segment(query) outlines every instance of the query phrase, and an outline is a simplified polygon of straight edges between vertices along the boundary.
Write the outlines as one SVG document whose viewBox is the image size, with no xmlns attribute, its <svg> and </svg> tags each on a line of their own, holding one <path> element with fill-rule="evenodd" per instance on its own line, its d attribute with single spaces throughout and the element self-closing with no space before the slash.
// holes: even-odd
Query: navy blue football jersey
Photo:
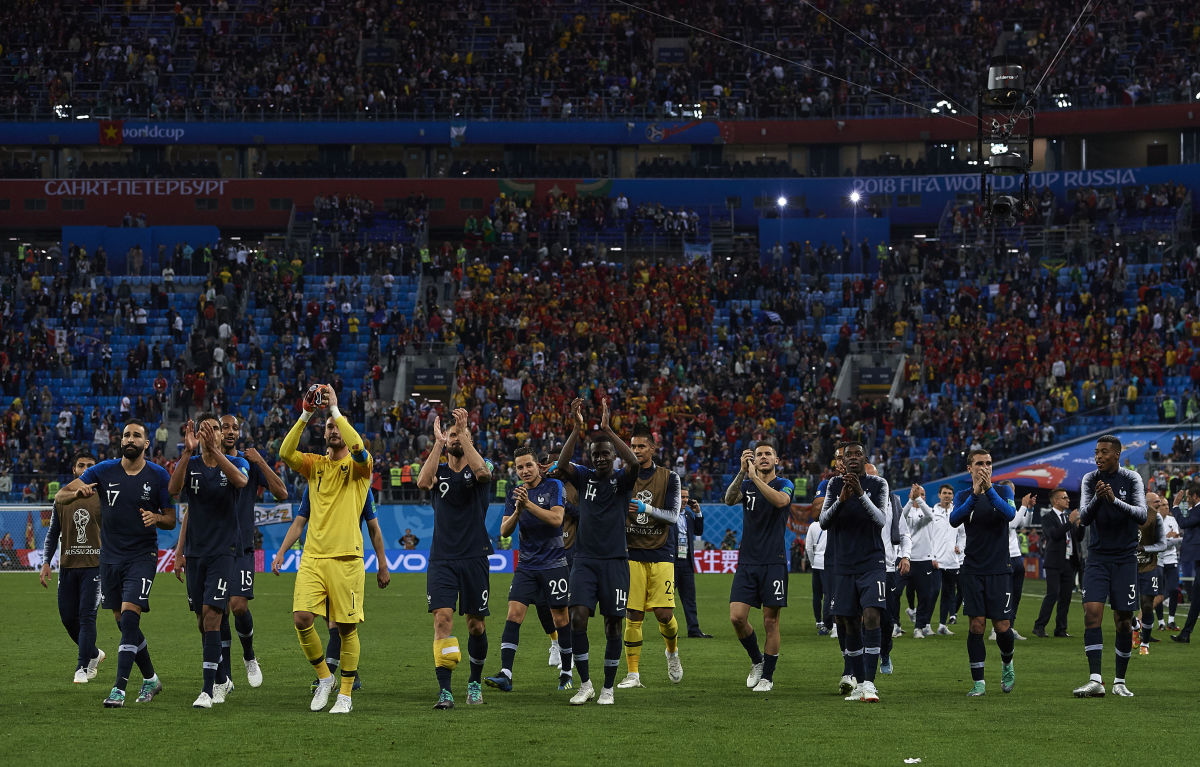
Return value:
<svg viewBox="0 0 1200 767">
<path fill-rule="evenodd" d="M 212 557 L 226 554 L 237 555 L 242 549 L 237 509 L 239 489 L 234 487 L 224 472 L 217 466 L 210 467 L 205 464 L 202 455 L 194 455 L 188 462 L 184 488 L 179 498 L 188 502 L 188 520 L 184 554 L 189 557 Z M 229 455 L 230 462 L 245 474 L 249 471 L 246 459 Z"/>
<path fill-rule="evenodd" d="M 577 474 L 576 488 L 579 494 L 578 510 L 579 520 L 574 550 L 576 556 L 597 559 L 627 559 L 627 548 L 625 526 L 626 514 L 637 474 L 622 468 L 603 478 L 599 477 L 593 469 L 576 464 L 572 464 Z"/>
<path fill-rule="evenodd" d="M 240 450 L 236 456 L 246 461 L 249 468 L 247 485 L 238 492 L 236 503 L 236 513 L 238 524 L 240 541 L 244 552 L 253 552 L 253 543 L 256 529 L 254 509 L 258 496 L 258 489 L 267 487 L 266 479 L 257 464 L 249 462 Z"/>
<path fill-rule="evenodd" d="M 518 568 L 529 570 L 542 570 L 567 565 L 562 525 L 551 525 L 528 511 L 522 511 L 518 517 L 519 543 Z M 528 488 L 528 499 L 537 506 L 546 509 L 565 505 L 562 483 L 554 479 L 543 479 L 538 485 Z M 516 511 L 511 490 L 506 501 L 504 515 L 510 516 Z"/>
<path fill-rule="evenodd" d="M 890 508 L 890 493 L 886 479 L 872 475 L 863 475 L 858 478 L 865 497 L 840 501 L 840 496 L 845 485 L 845 477 L 837 476 L 830 478 L 819 519 L 821 526 L 828 534 L 825 563 L 825 571 L 840 574 L 865 574 L 887 568 L 881 531 L 886 523 L 887 512 Z"/>
<path fill-rule="evenodd" d="M 962 572 L 983 575 L 991 575 L 1011 573 L 1011 559 L 1009 555 L 1009 523 L 1015 518 L 1014 496 L 1013 491 L 1005 485 L 995 485 L 984 495 L 976 496 L 972 490 L 961 491 L 955 496 L 954 506 L 949 519 L 952 526 L 964 526 L 966 533 L 965 553 L 961 567 Z"/>
<path fill-rule="evenodd" d="M 1080 524 L 1089 529 L 1087 552 L 1089 560 L 1104 561 L 1121 561 L 1135 558 L 1139 537 L 1139 526 L 1147 521 L 1148 513 L 1143 480 L 1138 473 L 1119 467 L 1116 472 L 1109 474 L 1092 471 L 1085 475 L 1081 483 L 1080 509 Z M 1114 501 L 1101 500 L 1095 493 L 1096 481 L 1104 481 L 1113 489 Z"/>
<path fill-rule="evenodd" d="M 772 564 L 786 562 L 785 532 L 787 519 L 790 513 L 791 500 L 794 494 L 794 484 L 789 480 L 778 476 L 768 484 L 772 489 L 785 493 L 788 497 L 788 503 L 778 507 L 772 506 L 762 495 L 752 480 L 745 479 L 741 485 L 743 514 L 742 536 L 738 564 Z"/>
<path fill-rule="evenodd" d="M 479 482 L 468 465 L 460 472 L 452 471 L 446 462 L 438 466 L 435 485 L 432 490 L 432 503 L 434 510 L 434 526 L 430 556 L 430 560 L 449 560 L 481 557 L 493 553 L 493 548 L 485 526 L 485 519 L 488 506 L 490 482 Z M 493 466 L 487 462 L 489 472 Z"/>
<path fill-rule="evenodd" d="M 80 479 L 86 484 L 95 483 L 102 507 L 100 562 L 113 564 L 149 556 L 158 557 L 158 536 L 156 526 L 146 527 L 142 520 L 141 509 L 159 513 L 172 505 L 168 487 L 170 477 L 164 468 L 148 461 L 137 475 L 129 475 L 123 467 L 121 459 L 112 459 L 97 463 L 85 471 Z"/>
</svg>

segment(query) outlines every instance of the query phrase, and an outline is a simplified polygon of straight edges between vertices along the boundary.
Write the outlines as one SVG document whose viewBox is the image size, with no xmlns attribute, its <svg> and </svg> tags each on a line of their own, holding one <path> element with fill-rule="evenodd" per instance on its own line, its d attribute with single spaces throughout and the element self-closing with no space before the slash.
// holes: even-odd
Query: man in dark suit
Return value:
<svg viewBox="0 0 1200 767">
<path fill-rule="evenodd" d="M 689 498 L 689 491 L 685 488 L 681 488 L 681 510 L 675 527 L 676 553 L 674 564 L 675 588 L 684 610 L 689 638 L 710 638 L 712 636 L 701 631 L 698 621 L 695 586 L 694 544 L 695 536 L 702 535 L 704 523 L 702 510 L 698 501 Z"/>
<path fill-rule="evenodd" d="M 1044 567 L 1046 574 L 1046 593 L 1033 629 L 1033 634 L 1044 639 L 1047 635 L 1045 629 L 1057 603 L 1054 637 L 1069 637 L 1067 626 L 1068 614 L 1076 571 L 1079 566 L 1079 510 L 1069 511 L 1069 498 L 1066 490 L 1057 487 L 1050 495 L 1051 510 L 1043 514 L 1041 521 L 1043 534 Z"/>
<path fill-rule="evenodd" d="M 1189 643 L 1191 634 L 1200 615 L 1200 542 L 1200 484 L 1194 483 L 1187 488 L 1186 497 L 1171 511 L 1178 521 L 1183 537 L 1183 541 L 1179 556 L 1181 566 L 1191 561 L 1194 575 L 1189 594 L 1190 605 L 1187 620 L 1181 632 L 1171 636 L 1171 640 L 1182 643 Z"/>
</svg>

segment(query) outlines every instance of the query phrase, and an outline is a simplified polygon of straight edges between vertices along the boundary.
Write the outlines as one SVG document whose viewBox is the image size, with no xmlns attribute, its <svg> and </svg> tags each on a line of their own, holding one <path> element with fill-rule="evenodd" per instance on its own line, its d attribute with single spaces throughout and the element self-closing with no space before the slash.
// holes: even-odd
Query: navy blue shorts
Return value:
<svg viewBox="0 0 1200 767">
<path fill-rule="evenodd" d="M 994 621 L 1014 619 L 1014 598 L 1011 573 L 985 575 L 966 572 L 960 572 L 958 583 L 963 602 L 964 614 L 969 617 L 983 617 Z"/>
<path fill-rule="evenodd" d="M 429 612 L 439 609 L 458 607 L 459 615 L 473 615 L 486 616 L 490 614 L 488 606 L 489 595 L 489 565 L 487 557 L 477 557 L 469 559 L 430 561 L 427 572 L 427 607 Z"/>
<path fill-rule="evenodd" d="M 133 560 L 115 563 L 101 563 L 99 568 L 101 583 L 102 608 L 112 610 L 120 610 L 122 603 L 126 602 L 138 605 L 142 613 L 150 611 L 149 597 L 157 569 L 157 555 L 149 555 Z"/>
<path fill-rule="evenodd" d="M 842 617 L 861 616 L 865 609 L 870 608 L 885 610 L 888 591 L 888 580 L 886 570 L 882 566 L 878 570 L 866 573 L 857 574 L 835 573 L 833 579 L 833 589 L 830 610 L 833 615 Z"/>
<path fill-rule="evenodd" d="M 1138 577 L 1136 559 L 1131 555 L 1124 561 L 1119 562 L 1107 561 L 1099 561 L 1093 557 L 1089 557 L 1086 562 L 1083 575 L 1083 602 L 1109 602 L 1113 610 L 1131 612 L 1135 610 L 1138 604 L 1137 591 Z"/>
<path fill-rule="evenodd" d="M 576 556 L 570 571 L 568 601 L 570 607 L 585 607 L 593 617 L 599 604 L 599 613 L 606 617 L 625 617 L 629 591 L 630 571 L 627 559 L 596 559 Z"/>
<path fill-rule="evenodd" d="M 773 564 L 739 564 L 735 573 L 731 589 L 729 601 L 745 603 L 754 608 L 766 607 L 781 608 L 787 606 L 788 573 L 786 565 L 782 563 Z"/>
<path fill-rule="evenodd" d="M 233 554 L 214 557 L 187 557 L 185 576 L 189 608 L 194 612 L 200 612 L 203 606 L 207 605 L 221 611 L 226 609 L 237 572 Z"/>
<path fill-rule="evenodd" d="M 509 601 L 522 603 L 527 606 L 531 604 L 544 604 L 551 608 L 562 608 L 568 606 L 569 580 L 570 572 L 567 566 L 563 566 L 542 570 L 530 570 L 519 568 L 515 570 L 508 594 Z"/>
<path fill-rule="evenodd" d="M 1168 596 L 1173 593 L 1179 588 L 1180 580 L 1179 568 L 1178 564 L 1166 564 L 1162 566 L 1164 581 L 1164 589 L 1162 593 Z"/>
<path fill-rule="evenodd" d="M 254 599 L 255 555 L 252 551 L 240 555 L 234 558 L 234 584 L 230 596 L 235 597 L 240 597 L 250 600 Z"/>
<path fill-rule="evenodd" d="M 1165 583 L 1164 571 L 1162 567 L 1157 567 L 1149 571 L 1138 573 L 1138 593 L 1143 597 L 1150 597 L 1157 596 L 1167 593 L 1164 589 Z"/>
</svg>

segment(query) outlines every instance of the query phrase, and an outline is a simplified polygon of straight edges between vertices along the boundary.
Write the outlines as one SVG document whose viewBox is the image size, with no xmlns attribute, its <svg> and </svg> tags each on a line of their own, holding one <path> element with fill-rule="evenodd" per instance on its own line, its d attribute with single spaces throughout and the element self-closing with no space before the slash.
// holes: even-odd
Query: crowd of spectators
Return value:
<svg viewBox="0 0 1200 767">
<path fill-rule="evenodd" d="M 163 119 L 195 112 L 231 116 L 262 113 L 473 118 L 690 117 L 813 117 L 895 114 L 944 103 L 943 112 L 969 101 L 985 74 L 986 52 L 1002 50 L 1039 74 L 1057 51 L 1079 15 L 1076 6 L 1043 0 L 972 3 L 956 9 L 930 0 L 838 1 L 821 5 L 838 24 L 809 4 L 728 0 L 653 4 L 658 16 L 605 0 L 570 7 L 530 0 L 501 4 L 392 3 L 387 0 L 364 0 L 332 9 L 322 0 L 245 6 L 235 0 L 140 0 L 123 4 L 55 4 L 18 0 L 0 10 L 8 42 L 0 55 L 0 101 L 13 113 L 146 115 Z M 1185 0 L 1118 0 L 1093 8 L 1042 89 L 1045 109 L 1190 100 L 1200 84 L 1189 63 L 1198 59 L 1197 9 Z"/>
<path fill-rule="evenodd" d="M 0 446 L 12 475 L 51 472 L 70 442 L 111 450 L 119 418 L 140 414 L 152 423 L 168 408 L 182 417 L 210 407 L 244 414 L 246 439 L 273 457 L 308 383 L 327 380 L 339 390 L 343 409 L 364 427 L 381 469 L 418 462 L 429 445 L 436 408 L 417 400 L 395 401 L 380 386 L 385 370 L 394 370 L 401 355 L 422 352 L 454 353 L 458 361 L 452 406 L 467 408 L 481 451 L 505 471 L 516 445 L 552 451 L 564 436 L 564 413 L 573 396 L 584 396 L 592 422 L 608 397 L 619 431 L 647 422 L 659 437 L 665 464 L 680 472 L 698 498 L 713 499 L 741 448 L 763 434 L 778 438 L 788 471 L 811 493 L 841 438 L 856 437 L 893 483 L 925 480 L 959 470 L 963 451 L 978 443 L 999 458 L 1053 443 L 1073 417 L 1091 413 L 1114 417 L 1171 396 L 1177 419 L 1200 414 L 1200 266 L 1171 250 L 1151 269 L 1131 267 L 1124 247 L 1100 241 L 1098 256 L 1050 273 L 1023 254 L 1013 258 L 912 240 L 899 243 L 877 274 L 830 276 L 766 264 L 753 249 L 738 249 L 728 260 L 612 263 L 590 248 L 478 249 L 462 260 L 452 245 L 430 255 L 426 270 L 439 275 L 409 317 L 388 306 L 393 274 L 380 268 L 353 280 L 317 274 L 313 262 L 288 253 L 220 246 L 212 249 L 209 281 L 200 291 L 184 338 L 151 338 L 133 347 L 125 360 L 113 359 L 103 343 L 57 349 L 43 319 L 90 300 L 80 325 L 127 322 L 122 281 L 67 274 L 44 280 L 24 264 L 6 264 L 6 273 L 21 274 L 19 295 L 4 298 L 0 385 L 10 404 L 0 423 Z M 909 353 L 903 391 L 894 399 L 832 397 L 842 362 L 858 341 Z M 92 395 L 121 397 L 112 410 L 59 400 L 43 381 L 49 366 L 92 369 Z M 336 360 L 342 343 L 367 345 L 362 373 L 346 379 Z M 169 463 L 178 437 L 155 430 L 155 459 Z M 144 370 L 154 371 L 154 389 L 141 393 L 127 388 Z M 832 343 L 823 331 L 837 307 L 847 307 Z M 244 305 L 266 309 L 266 317 L 241 311 Z M 727 307 L 729 319 L 716 322 L 715 307 Z M 418 254 L 402 254 L 411 272 Z M 320 443 L 315 426 L 305 443 Z"/>
</svg>

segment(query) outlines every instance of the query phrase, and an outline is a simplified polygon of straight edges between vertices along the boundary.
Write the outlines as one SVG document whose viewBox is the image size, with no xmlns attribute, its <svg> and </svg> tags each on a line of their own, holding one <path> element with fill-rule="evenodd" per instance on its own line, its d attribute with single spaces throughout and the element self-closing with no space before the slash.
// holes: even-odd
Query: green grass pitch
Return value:
<svg viewBox="0 0 1200 767">
<path fill-rule="evenodd" d="M 988 695 L 968 700 L 969 677 L 962 620 L 952 636 L 913 640 L 910 633 L 896 640 L 894 676 L 879 676 L 881 704 L 845 703 L 836 690 L 842 662 L 834 639 L 816 636 L 807 575 L 791 575 L 790 607 L 783 613 L 783 645 L 773 693 L 753 694 L 743 686 L 749 664 L 728 623 L 727 599 L 731 576 L 697 576 L 701 622 L 712 640 L 681 639 L 685 677 L 679 686 L 668 683 L 660 639 L 650 618 L 641 670 L 647 689 L 618 690 L 614 707 L 571 707 L 546 662 L 548 643 L 532 613 L 526 622 L 514 673 L 515 691 L 505 694 L 485 687 L 483 707 L 465 706 L 466 662 L 455 673 L 456 710 L 435 712 L 436 685 L 432 668 L 432 622 L 424 608 L 424 575 L 400 575 L 381 593 L 368 575 L 367 621 L 361 629 L 363 689 L 355 695 L 354 713 L 342 718 L 307 711 L 312 673 L 301 652 L 289 617 L 293 576 L 259 575 L 254 603 L 256 649 L 266 676 L 261 689 L 249 688 L 234 637 L 234 690 L 228 702 L 209 711 L 190 708 L 201 684 L 200 641 L 180 583 L 170 574 L 157 576 L 151 611 L 141 622 L 166 692 L 148 705 L 132 703 L 140 678 L 135 667 L 126 709 L 106 710 L 101 705 L 115 673 L 118 632 L 109 613 L 99 616 L 99 640 L 109 657 L 91 684 L 72 685 L 75 650 L 58 619 L 55 596 L 30 573 L 0 576 L 0 602 L 10 619 L 1 663 L 8 689 L 0 699 L 0 725 L 7 763 L 82 764 L 311 764 L 314 759 L 411 764 L 575 764 L 627 758 L 662 764 L 766 763 L 781 760 L 829 764 L 898 765 L 919 757 L 921 765 L 960 765 L 976 762 L 1103 765 L 1147 758 L 1158 764 L 1190 764 L 1199 743 L 1192 725 L 1200 714 L 1200 646 L 1170 643 L 1165 632 L 1148 657 L 1133 656 L 1127 681 L 1137 697 L 1075 700 L 1070 690 L 1087 679 L 1079 603 L 1072 605 L 1071 639 L 1035 639 L 1016 643 L 1017 686 L 1010 696 L 999 692 L 1000 658 L 994 642 L 988 642 Z M 1028 582 L 1016 627 L 1028 636 L 1043 590 L 1042 582 Z M 494 599 L 486 675 L 498 670 L 504 602 Z M 603 646 L 600 622 L 591 623 L 591 665 L 599 679 Z M 1113 677 L 1112 623 L 1106 614 L 1104 668 L 1106 688 Z M 492 576 L 492 593 L 505 595 L 510 576 Z M 465 625 L 456 618 L 456 631 L 465 649 Z"/>
</svg>

